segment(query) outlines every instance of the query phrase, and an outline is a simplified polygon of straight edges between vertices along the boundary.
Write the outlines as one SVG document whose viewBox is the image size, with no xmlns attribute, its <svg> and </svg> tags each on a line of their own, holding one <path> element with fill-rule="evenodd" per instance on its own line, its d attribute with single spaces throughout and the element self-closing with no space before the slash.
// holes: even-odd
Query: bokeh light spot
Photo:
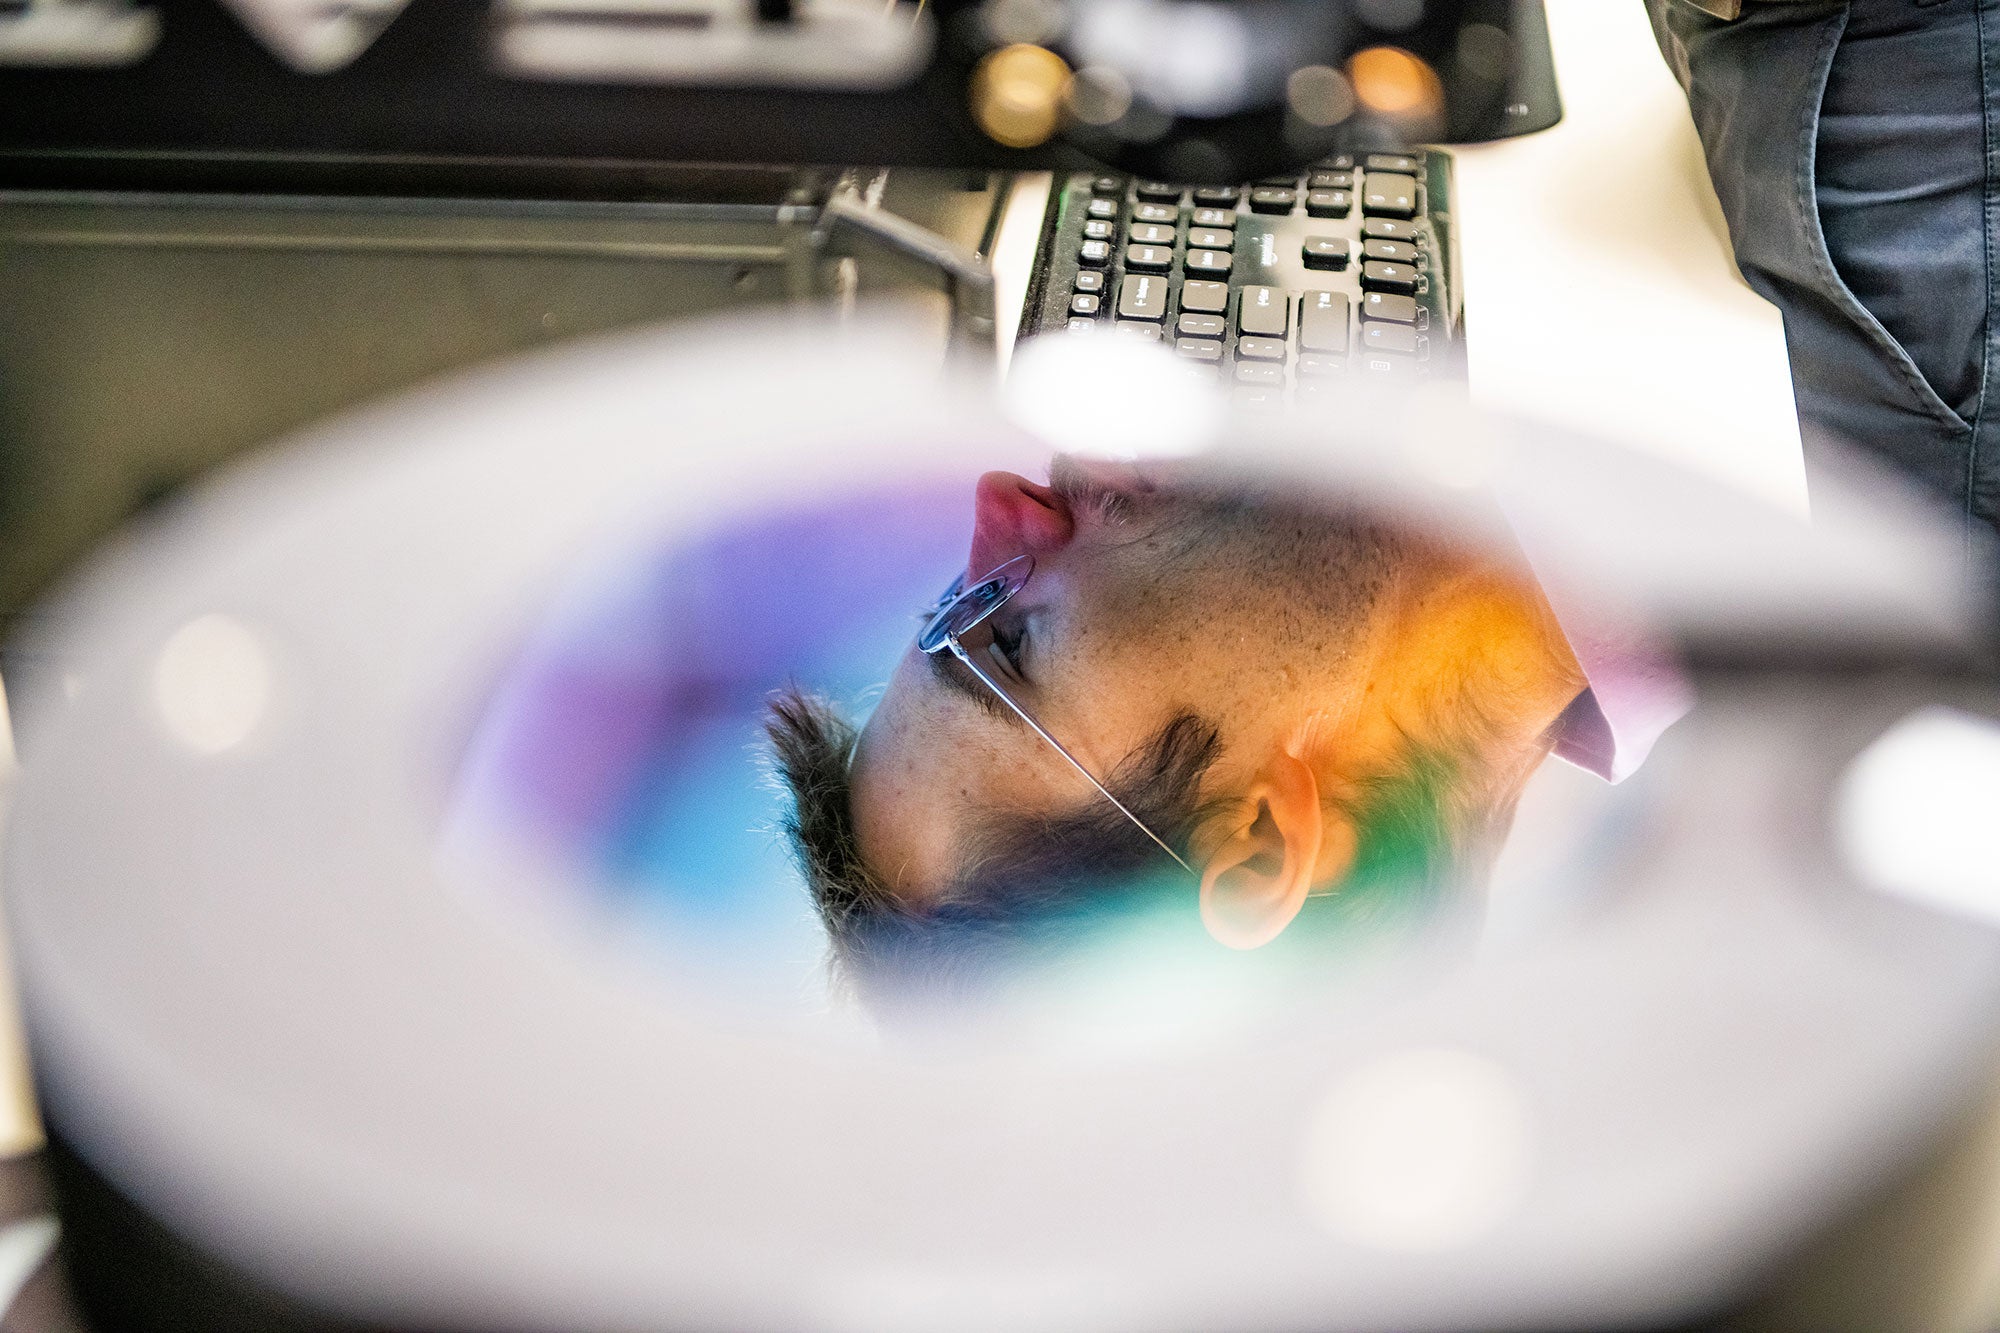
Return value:
<svg viewBox="0 0 2000 1333">
<path fill-rule="evenodd" d="M 1287 79 L 1287 103 L 1293 114 L 1306 123 L 1320 127 L 1330 127 L 1346 121 L 1354 113 L 1356 101 L 1353 86 L 1341 72 L 1324 65 L 1309 65 L 1294 71 Z"/>
<path fill-rule="evenodd" d="M 1530 1180 L 1533 1152 L 1531 1120 L 1517 1079 L 1491 1058 L 1449 1049 L 1415 1049 L 1384 1056 L 1350 1073 L 1319 1103 L 1307 1126 L 1301 1170 L 1302 1193 L 1310 1213 L 1335 1236 L 1362 1247 L 1387 1252 L 1434 1253 L 1461 1247 L 1489 1234 L 1515 1210 Z"/>
<path fill-rule="evenodd" d="M 1363 106 L 1379 114 L 1394 116 L 1429 116 L 1437 114 L 1442 108 L 1442 85 L 1435 71 L 1419 57 L 1397 47 L 1377 46 L 1356 53 L 1349 62 L 1349 70 L 1356 97 Z"/>
<path fill-rule="evenodd" d="M 221 614 L 208 614 L 187 622 L 168 638 L 155 661 L 152 683 L 155 707 L 169 734 L 196 754 L 216 755 L 240 746 L 253 735 L 267 715 L 272 693 L 272 669 L 269 655 L 260 637 L 240 620 Z"/>
<path fill-rule="evenodd" d="M 977 65 L 971 87 L 971 108 L 975 121 L 990 138 L 1006 147 L 1027 148 L 1046 142 L 1058 130 L 1071 82 L 1071 71 L 1061 57 L 1043 47 L 1017 43 L 988 54 Z"/>
</svg>

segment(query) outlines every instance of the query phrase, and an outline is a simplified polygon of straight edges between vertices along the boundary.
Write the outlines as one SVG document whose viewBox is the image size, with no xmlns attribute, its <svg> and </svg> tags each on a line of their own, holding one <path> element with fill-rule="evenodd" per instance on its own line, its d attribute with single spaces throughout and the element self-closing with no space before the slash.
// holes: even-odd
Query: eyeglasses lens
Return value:
<svg viewBox="0 0 2000 1333">
<path fill-rule="evenodd" d="M 1032 557 L 1020 556 L 998 567 L 979 582 L 966 588 L 962 574 L 939 600 L 937 609 L 919 636 L 918 647 L 924 653 L 935 653 L 943 649 L 951 637 L 963 638 L 1007 601 L 1025 585 L 1033 569 Z"/>
</svg>

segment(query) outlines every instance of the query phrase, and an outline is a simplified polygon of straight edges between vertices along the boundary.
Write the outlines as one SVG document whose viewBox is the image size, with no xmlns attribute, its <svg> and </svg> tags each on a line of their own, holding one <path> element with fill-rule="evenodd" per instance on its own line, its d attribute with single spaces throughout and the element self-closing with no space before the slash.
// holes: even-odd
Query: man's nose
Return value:
<svg viewBox="0 0 2000 1333">
<path fill-rule="evenodd" d="M 1009 472 L 995 471 L 981 476 L 975 492 L 975 525 L 969 560 L 969 573 L 975 578 L 1022 554 L 1042 555 L 1061 549 L 1073 538 L 1074 522 L 1068 505 L 1056 491 Z"/>
</svg>

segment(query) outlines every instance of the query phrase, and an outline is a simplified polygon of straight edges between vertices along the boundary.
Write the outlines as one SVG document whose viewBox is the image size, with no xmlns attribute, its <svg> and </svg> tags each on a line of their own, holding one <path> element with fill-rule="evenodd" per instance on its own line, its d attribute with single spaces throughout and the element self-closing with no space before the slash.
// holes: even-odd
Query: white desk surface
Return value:
<svg viewBox="0 0 2000 1333">
<path fill-rule="evenodd" d="M 1683 94 L 1656 47 L 1644 10 L 1635 0 L 1545 0 L 1565 113 L 1562 123 L 1543 133 L 1454 151 L 1470 388 L 1475 403 L 1640 446 L 1803 513 L 1806 495 L 1802 453 L 1780 315 L 1740 279 Z"/>
</svg>

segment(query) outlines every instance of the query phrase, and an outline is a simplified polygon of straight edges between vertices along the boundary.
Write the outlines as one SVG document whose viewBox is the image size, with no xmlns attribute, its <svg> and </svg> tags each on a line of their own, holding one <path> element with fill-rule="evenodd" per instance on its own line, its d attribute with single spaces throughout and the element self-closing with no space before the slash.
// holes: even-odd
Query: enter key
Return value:
<svg viewBox="0 0 2000 1333">
<path fill-rule="evenodd" d="M 1349 346 L 1349 297 L 1344 293 L 1328 291 L 1308 291 L 1302 294 L 1298 336 L 1301 352 L 1345 354 Z"/>
</svg>

